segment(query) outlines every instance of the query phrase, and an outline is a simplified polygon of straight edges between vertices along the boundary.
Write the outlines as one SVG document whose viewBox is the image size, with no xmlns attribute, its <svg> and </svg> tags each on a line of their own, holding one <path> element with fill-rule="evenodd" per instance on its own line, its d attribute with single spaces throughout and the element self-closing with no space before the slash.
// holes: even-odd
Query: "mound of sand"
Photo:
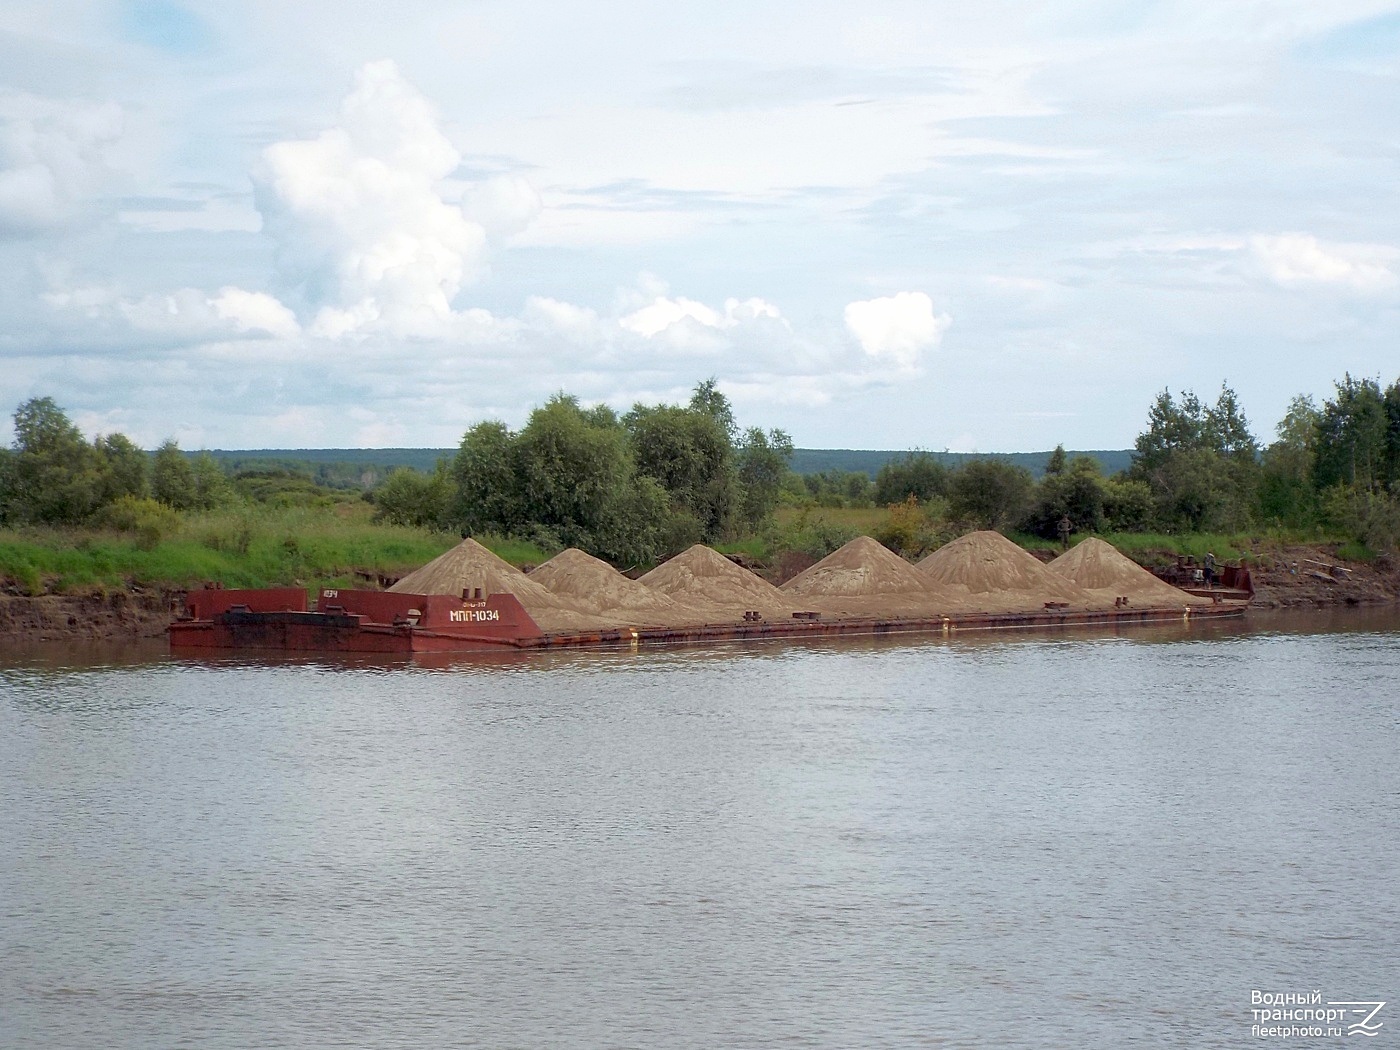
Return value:
<svg viewBox="0 0 1400 1050">
<path fill-rule="evenodd" d="M 872 538 L 863 536 L 853 540 L 784 584 L 781 591 L 790 595 L 817 596 L 863 597 L 878 595 L 900 595 L 927 594 L 930 589 L 928 582 L 914 567 Z"/>
<path fill-rule="evenodd" d="M 917 572 L 937 586 L 966 588 L 968 595 L 984 596 L 989 609 L 1009 603 L 1030 608 L 1051 601 L 1062 601 L 1080 605 L 1092 604 L 1093 597 L 1065 577 L 1052 572 L 1033 556 L 999 533 L 992 531 L 979 531 L 960 536 L 918 562 Z"/>
<path fill-rule="evenodd" d="M 1127 597 L 1132 605 L 1147 606 L 1178 606 L 1186 604 L 1209 604 L 1209 600 L 1190 595 L 1164 582 L 1104 541 L 1091 536 L 1052 561 L 1047 568 L 1099 596 L 1108 598 Z"/>
<path fill-rule="evenodd" d="M 596 619 L 567 600 L 534 581 L 469 537 L 457 546 L 398 581 L 389 590 L 400 593 L 421 594 L 459 594 L 466 589 L 481 588 L 484 593 L 512 593 L 543 631 L 580 629 L 595 626 Z"/>
<path fill-rule="evenodd" d="M 639 582 L 649 588 L 683 602 L 702 602 L 717 606 L 783 614 L 791 612 L 794 607 L 778 588 L 708 547 L 697 544 L 643 575 Z"/>
<path fill-rule="evenodd" d="M 622 611 L 652 611 L 664 614 L 674 614 L 682 611 L 682 605 L 672 598 L 626 577 L 610 565 L 576 548 L 569 548 L 538 567 L 528 577 L 529 581 L 541 584 L 555 594 L 570 601 L 577 608 L 601 614 L 608 614 Z"/>
</svg>

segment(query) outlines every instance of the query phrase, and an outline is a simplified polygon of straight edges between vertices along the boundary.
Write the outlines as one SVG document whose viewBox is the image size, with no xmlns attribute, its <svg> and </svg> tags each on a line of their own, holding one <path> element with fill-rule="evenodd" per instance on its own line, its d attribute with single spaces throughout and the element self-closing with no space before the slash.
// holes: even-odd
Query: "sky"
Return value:
<svg viewBox="0 0 1400 1050">
<path fill-rule="evenodd" d="M 9 441 L 8 413 L 29 397 L 52 396 L 88 436 L 119 431 L 149 448 L 172 436 L 185 448 L 448 447 L 483 418 L 522 426 L 532 409 L 562 390 L 589 404 L 684 402 L 697 381 L 715 376 L 744 426 L 783 427 L 800 447 L 1005 451 L 1131 447 L 1159 390 L 1214 396 L 1228 383 L 1265 444 L 1294 395 L 1328 396 L 1342 375 L 1400 377 L 1400 2 L 1340 0 L 772 3 L 579 3 L 322 0 L 5 0 L 0 20 L 0 441 Z"/>
</svg>

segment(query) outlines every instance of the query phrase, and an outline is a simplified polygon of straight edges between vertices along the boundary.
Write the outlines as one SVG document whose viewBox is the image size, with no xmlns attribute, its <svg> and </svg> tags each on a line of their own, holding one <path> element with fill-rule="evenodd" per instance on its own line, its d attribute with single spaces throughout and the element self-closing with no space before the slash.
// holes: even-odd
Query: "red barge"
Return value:
<svg viewBox="0 0 1400 1050">
<path fill-rule="evenodd" d="M 178 649 L 224 649 L 397 654 L 469 652 L 572 647 L 686 643 L 790 637 L 951 633 L 964 630 L 1061 628 L 1075 626 L 1112 626 L 1211 619 L 1243 615 L 1243 602 L 1161 608 L 1117 608 L 1101 610 L 1070 610 L 1054 602 L 1037 611 L 896 617 L 854 617 L 823 619 L 814 613 L 796 614 L 792 620 L 749 618 L 743 621 L 670 627 L 626 626 L 587 631 L 543 632 L 513 594 L 468 590 L 459 595 L 323 589 L 313 609 L 303 588 L 235 589 L 208 587 L 187 593 L 183 612 L 169 627 L 170 645 Z"/>
<path fill-rule="evenodd" d="M 465 592 L 460 596 L 439 594 L 422 595 L 377 591 L 322 589 L 315 609 L 310 608 L 304 588 L 231 589 L 208 587 L 187 593 L 184 614 L 169 625 L 170 646 L 177 648 L 222 648 L 385 653 L 446 652 L 512 647 L 543 634 L 514 595 Z"/>
</svg>

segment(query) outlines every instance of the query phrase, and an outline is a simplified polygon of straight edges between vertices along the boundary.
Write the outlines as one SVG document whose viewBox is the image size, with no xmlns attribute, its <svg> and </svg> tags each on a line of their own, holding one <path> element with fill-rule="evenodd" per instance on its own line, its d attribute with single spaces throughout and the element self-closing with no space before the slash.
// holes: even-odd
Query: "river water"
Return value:
<svg viewBox="0 0 1400 1050">
<path fill-rule="evenodd" d="M 0 1045 L 7 1047 L 1235 1047 L 1254 1043 L 1252 993 L 1319 993 L 1323 1002 L 1387 1000 L 1372 1046 L 1400 1045 L 1400 622 L 1394 612 L 1099 634 L 1014 635 L 603 653 L 548 653 L 435 663 L 170 658 L 159 648 L 125 653 L 40 650 L 0 654 Z M 1289 1045 L 1332 1045 L 1328 1035 L 1282 1040 Z"/>
</svg>

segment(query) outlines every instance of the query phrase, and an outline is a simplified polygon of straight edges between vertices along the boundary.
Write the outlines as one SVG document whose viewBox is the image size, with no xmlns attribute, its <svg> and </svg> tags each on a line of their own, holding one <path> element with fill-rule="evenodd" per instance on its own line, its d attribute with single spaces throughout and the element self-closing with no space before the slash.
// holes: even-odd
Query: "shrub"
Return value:
<svg viewBox="0 0 1400 1050">
<path fill-rule="evenodd" d="M 873 530 L 872 536 L 885 546 L 906 557 L 916 558 L 941 545 L 946 540 L 946 528 L 940 528 L 944 501 L 935 496 L 927 505 L 922 505 L 912 493 L 904 502 L 890 505 L 887 519 Z"/>
<path fill-rule="evenodd" d="M 116 499 L 101 510 L 98 519 L 100 525 L 121 532 L 134 534 L 136 545 L 143 550 L 152 550 L 163 539 L 174 534 L 180 527 L 181 517 L 167 505 L 150 498 L 125 495 Z"/>
</svg>

